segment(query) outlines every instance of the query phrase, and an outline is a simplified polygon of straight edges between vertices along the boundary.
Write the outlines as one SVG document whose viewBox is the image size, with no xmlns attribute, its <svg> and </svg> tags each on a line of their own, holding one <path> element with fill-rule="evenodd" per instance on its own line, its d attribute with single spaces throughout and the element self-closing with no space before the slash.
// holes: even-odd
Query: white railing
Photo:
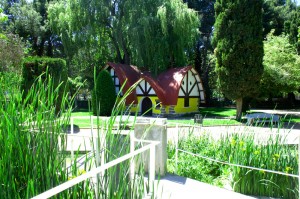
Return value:
<svg viewBox="0 0 300 199">
<path fill-rule="evenodd" d="M 198 157 L 209 161 L 236 167 L 244 168 L 253 170 L 260 171 L 282 175 L 295 178 L 298 178 L 298 182 L 299 188 L 298 186 L 299 199 L 300 197 L 300 163 L 299 161 L 298 164 L 298 175 L 294 174 L 291 174 L 283 172 L 266 169 L 248 166 L 244 165 L 236 164 L 220 160 L 215 159 L 210 157 L 204 156 L 197 154 L 181 149 L 178 147 L 179 137 L 179 126 L 180 125 L 176 124 L 176 128 L 177 134 L 175 140 L 175 159 L 176 171 L 177 173 L 178 163 L 178 152 L 182 152 L 193 156 L 196 157 Z M 300 161 L 300 136 L 298 136 L 298 141 L 299 139 L 298 146 L 298 160 Z M 280 133 L 268 133 L 271 135 L 280 135 Z"/>
<path fill-rule="evenodd" d="M 135 175 L 135 164 L 134 157 L 148 150 L 150 151 L 149 162 L 149 193 L 147 193 L 147 196 L 152 196 L 154 193 L 155 169 L 155 147 L 161 143 L 157 141 L 139 140 L 134 137 L 134 133 L 130 131 L 130 153 L 125 155 L 105 164 L 100 159 L 99 154 L 104 152 L 99 150 L 100 147 L 98 142 L 96 142 L 96 151 L 95 158 L 96 156 L 97 165 L 102 165 L 95 168 L 58 186 L 51 189 L 32 198 L 33 199 L 42 199 L 49 198 L 70 188 L 75 185 L 88 179 L 96 176 L 100 173 L 104 173 L 108 169 L 129 159 L 131 159 L 130 166 L 130 179 L 133 180 Z M 97 117 L 87 116 L 82 116 L 80 117 L 71 117 L 70 119 L 71 127 L 70 131 L 71 131 L 69 135 L 71 139 L 71 156 L 73 161 L 74 154 L 73 141 L 73 137 L 81 137 L 98 138 L 98 134 L 96 137 L 93 133 L 94 128 L 93 127 L 93 119 Z M 79 119 L 79 118 L 83 119 L 90 118 L 91 126 L 91 135 L 78 135 L 74 134 L 74 118 Z M 146 143 L 147 145 L 142 147 L 139 149 L 135 150 L 135 142 Z"/>
<path fill-rule="evenodd" d="M 149 191 L 148 195 L 150 195 L 154 194 L 154 190 L 155 170 L 155 146 L 159 144 L 159 142 L 152 141 L 149 144 L 139 149 L 133 151 L 117 159 L 107 163 L 103 165 L 89 171 L 62 184 L 47 191 L 32 198 L 33 199 L 42 199 L 49 198 L 75 185 L 99 174 L 110 168 L 127 160 L 131 158 L 130 177 L 134 176 L 135 169 L 134 165 L 134 161 L 133 158 L 137 155 L 142 153 L 148 150 L 150 150 L 150 157 L 149 178 Z"/>
</svg>

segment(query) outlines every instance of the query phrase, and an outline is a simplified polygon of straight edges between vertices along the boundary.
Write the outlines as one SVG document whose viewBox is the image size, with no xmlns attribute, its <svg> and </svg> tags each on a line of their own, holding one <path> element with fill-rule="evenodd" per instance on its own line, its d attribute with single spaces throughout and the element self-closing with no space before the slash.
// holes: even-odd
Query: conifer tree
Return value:
<svg viewBox="0 0 300 199">
<path fill-rule="evenodd" d="M 217 60 L 216 67 L 216 71 L 218 75 L 218 80 L 221 90 L 227 98 L 235 100 L 237 109 L 236 119 L 240 121 L 242 114 L 242 108 L 243 98 L 253 96 L 258 90 L 262 74 L 263 74 L 263 64 L 262 66 L 263 57 L 262 17 L 262 0 L 217 0 L 215 6 L 215 13 L 216 17 L 214 38 L 215 52 Z"/>
</svg>

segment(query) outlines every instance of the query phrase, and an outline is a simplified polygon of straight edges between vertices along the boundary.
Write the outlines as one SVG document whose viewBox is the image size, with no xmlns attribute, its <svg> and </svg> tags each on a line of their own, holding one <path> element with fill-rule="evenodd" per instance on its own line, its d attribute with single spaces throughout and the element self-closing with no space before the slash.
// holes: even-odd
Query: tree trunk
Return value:
<svg viewBox="0 0 300 199">
<path fill-rule="evenodd" d="M 237 121 L 241 121 L 242 114 L 242 110 L 243 98 L 238 98 L 240 99 L 236 99 L 236 119 Z"/>
</svg>

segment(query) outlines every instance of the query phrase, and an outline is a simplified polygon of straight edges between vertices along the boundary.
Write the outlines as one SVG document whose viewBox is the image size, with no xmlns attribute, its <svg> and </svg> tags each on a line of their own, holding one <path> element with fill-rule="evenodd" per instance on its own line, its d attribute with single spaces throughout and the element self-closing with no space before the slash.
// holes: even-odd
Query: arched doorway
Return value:
<svg viewBox="0 0 300 199">
<path fill-rule="evenodd" d="M 142 101 L 141 108 L 141 114 L 147 115 L 148 116 L 152 116 L 152 102 L 150 98 L 149 97 L 145 97 Z"/>
</svg>

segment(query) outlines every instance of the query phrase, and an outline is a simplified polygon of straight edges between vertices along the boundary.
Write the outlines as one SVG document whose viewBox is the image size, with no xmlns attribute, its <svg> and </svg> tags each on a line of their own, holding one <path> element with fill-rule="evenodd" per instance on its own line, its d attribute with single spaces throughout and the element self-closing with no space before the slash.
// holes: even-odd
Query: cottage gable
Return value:
<svg viewBox="0 0 300 199">
<path fill-rule="evenodd" d="M 136 66 L 119 64 L 110 63 L 109 62 L 105 68 L 110 72 L 116 88 L 116 92 L 118 93 L 125 82 L 124 91 L 125 92 L 138 81 L 140 82 L 126 100 L 126 105 L 133 104 L 131 103 L 138 105 L 131 110 L 132 112 L 137 111 L 141 114 L 147 113 L 151 115 L 180 114 L 193 112 L 197 112 L 200 104 L 205 102 L 205 96 L 203 86 L 199 75 L 194 68 L 190 66 L 178 68 L 173 68 L 161 74 L 156 78 L 152 77 L 149 72 L 140 72 Z"/>
</svg>

